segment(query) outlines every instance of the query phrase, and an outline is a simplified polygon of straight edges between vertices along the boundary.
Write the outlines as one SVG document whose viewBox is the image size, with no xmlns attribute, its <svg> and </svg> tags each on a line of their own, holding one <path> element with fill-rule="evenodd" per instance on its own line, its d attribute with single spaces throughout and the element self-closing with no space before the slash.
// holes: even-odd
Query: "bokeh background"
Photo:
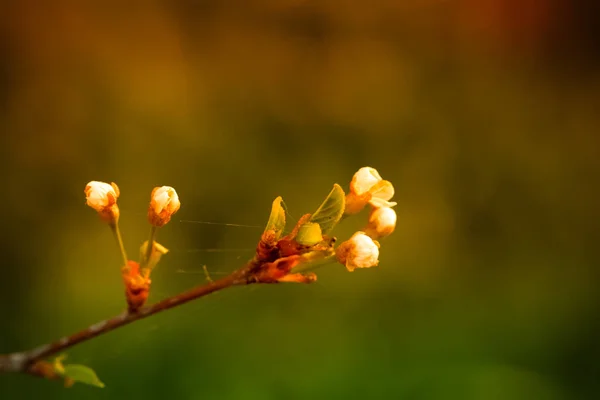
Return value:
<svg viewBox="0 0 600 400">
<path fill-rule="evenodd" d="M 154 273 L 151 300 L 158 300 L 204 282 L 203 264 L 216 279 L 250 258 L 274 197 L 283 195 L 292 219 L 315 209 L 336 181 L 345 187 L 358 167 L 371 165 L 396 186 L 398 225 L 395 234 L 383 241 L 379 268 L 348 273 L 340 265 L 323 269 L 314 285 L 276 285 L 232 289 L 139 322 L 69 350 L 69 362 L 91 365 L 108 387 L 100 389 L 79 385 L 67 390 L 58 384 L 26 376 L 0 375 L 1 399 L 141 398 L 154 399 L 590 399 L 600 395 L 598 294 L 600 81 L 598 3 L 542 0 L 306 1 L 301 0 L 92 2 L 25 0 L 1 3 L 0 75 L 2 202 L 0 305 L 0 353 L 30 348 L 121 312 L 124 307 L 118 252 L 110 232 L 84 204 L 83 188 L 89 180 L 116 181 L 121 189 L 121 221 L 127 248 L 132 258 L 149 230 L 144 216 L 152 186 L 173 185 L 181 195 L 182 209 L 158 237 L 171 251 Z M 344 240 L 363 225 L 366 214 L 340 224 L 334 234 Z M 259 228 L 192 223 L 179 220 L 253 225 Z"/>
</svg>

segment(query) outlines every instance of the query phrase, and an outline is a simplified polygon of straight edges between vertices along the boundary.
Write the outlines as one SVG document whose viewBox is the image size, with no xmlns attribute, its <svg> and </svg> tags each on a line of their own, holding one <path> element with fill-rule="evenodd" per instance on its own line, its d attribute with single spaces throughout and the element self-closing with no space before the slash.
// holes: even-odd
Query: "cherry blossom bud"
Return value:
<svg viewBox="0 0 600 400">
<path fill-rule="evenodd" d="M 87 205 L 96 210 L 102 219 L 107 222 L 113 224 L 117 223 L 119 216 L 119 209 L 116 203 L 120 193 L 117 185 L 114 183 L 109 184 L 104 182 L 95 181 L 91 181 L 86 185 L 85 192 Z"/>
<path fill-rule="evenodd" d="M 151 199 L 148 214 L 148 221 L 154 226 L 159 227 L 164 225 L 170 221 L 171 216 L 177 212 L 180 207 L 180 202 L 177 194 L 174 188 L 167 186 L 163 186 L 154 188 L 151 194 Z"/>
<path fill-rule="evenodd" d="M 379 248 L 379 244 L 363 232 L 358 231 L 348 240 L 339 245 L 336 251 L 336 258 L 341 263 L 351 272 L 356 268 L 370 268 L 378 265 Z"/>
<path fill-rule="evenodd" d="M 396 224 L 397 217 L 395 212 L 392 208 L 386 207 L 379 208 L 373 208 L 369 216 L 368 224 L 365 230 L 365 233 L 372 238 L 375 239 L 381 238 L 390 235 L 394 231 Z"/>
<path fill-rule="evenodd" d="M 369 203 L 372 207 L 378 208 L 383 207 L 392 207 L 398 204 L 397 203 L 388 201 L 394 196 L 394 188 L 391 182 L 386 180 L 382 180 L 372 187 L 369 192 L 371 196 Z"/>
<path fill-rule="evenodd" d="M 354 175 L 350 185 L 351 191 L 360 196 L 370 191 L 373 186 L 383 180 L 380 175 L 376 169 L 369 167 L 363 167 L 358 170 Z"/>
<path fill-rule="evenodd" d="M 389 181 L 383 180 L 376 169 L 369 167 L 363 167 L 355 173 L 350 184 L 350 191 L 346 196 L 344 213 L 350 215 L 358 213 L 369 203 L 374 207 L 380 207 L 385 206 L 390 207 L 396 204 L 388 201 L 393 197 L 394 193 L 393 185 Z"/>
</svg>

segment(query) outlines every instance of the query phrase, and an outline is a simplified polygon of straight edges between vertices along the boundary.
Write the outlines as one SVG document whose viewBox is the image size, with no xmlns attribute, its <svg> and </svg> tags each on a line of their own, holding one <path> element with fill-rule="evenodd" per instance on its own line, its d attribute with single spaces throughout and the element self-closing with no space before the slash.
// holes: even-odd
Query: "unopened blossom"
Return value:
<svg viewBox="0 0 600 400">
<path fill-rule="evenodd" d="M 355 173 L 351 182 L 351 191 L 357 194 L 357 195 L 361 195 L 367 192 L 376 184 L 383 180 L 377 170 L 371 167 L 362 167 Z"/>
<path fill-rule="evenodd" d="M 391 207 L 397 204 L 389 201 L 394 196 L 394 189 L 392 183 L 382 179 L 380 175 L 376 169 L 369 167 L 363 167 L 355 173 L 350 184 L 350 191 L 346 196 L 344 214 L 351 215 L 360 212 L 368 203 L 375 207 Z"/>
<path fill-rule="evenodd" d="M 154 188 L 151 194 L 151 199 L 148 211 L 148 219 L 151 224 L 157 227 L 163 226 L 170 221 L 171 216 L 177 212 L 180 207 L 180 202 L 177 194 L 174 188 L 167 186 L 163 186 Z"/>
<path fill-rule="evenodd" d="M 109 223 L 116 223 L 119 218 L 119 209 L 117 203 L 117 199 L 120 193 L 117 185 L 114 183 L 109 184 L 104 182 L 94 181 L 90 181 L 86 186 L 85 190 L 86 200 L 86 204 L 98 212 L 98 213 L 103 220 Z"/>
<path fill-rule="evenodd" d="M 394 207 L 398 203 L 389 201 L 394 195 L 394 188 L 391 182 L 386 180 L 382 180 L 373 186 L 370 190 L 371 197 L 368 202 L 371 206 L 376 208 L 383 207 Z"/>
<path fill-rule="evenodd" d="M 390 235 L 394 231 L 397 218 L 396 213 L 391 207 L 382 207 L 378 208 L 373 208 L 370 213 L 368 223 L 365 229 L 365 233 L 372 238 L 375 239 L 381 238 Z"/>
<path fill-rule="evenodd" d="M 370 268 L 378 265 L 379 248 L 379 244 L 363 232 L 358 231 L 348 240 L 339 245 L 339 246 L 336 250 L 336 259 L 342 264 L 351 272 L 356 268 Z"/>
</svg>

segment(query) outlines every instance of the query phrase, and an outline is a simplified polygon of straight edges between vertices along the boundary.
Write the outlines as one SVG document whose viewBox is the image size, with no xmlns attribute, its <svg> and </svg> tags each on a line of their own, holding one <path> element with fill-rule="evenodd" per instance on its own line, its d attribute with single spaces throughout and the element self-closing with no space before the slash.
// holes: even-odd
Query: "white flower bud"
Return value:
<svg viewBox="0 0 600 400">
<path fill-rule="evenodd" d="M 168 223 L 172 215 L 176 213 L 180 207 L 180 202 L 177 194 L 174 188 L 167 186 L 153 188 L 148 214 L 149 222 L 153 225 L 159 227 Z"/>
<path fill-rule="evenodd" d="M 379 247 L 378 243 L 364 233 L 359 231 L 354 234 L 350 239 L 340 244 L 336 251 L 336 258 L 341 263 L 351 272 L 356 268 L 370 268 L 378 265 Z"/>
<path fill-rule="evenodd" d="M 370 191 L 373 186 L 382 180 L 381 176 L 376 169 L 369 167 L 363 167 L 358 170 L 354 175 L 350 185 L 350 190 L 357 195 L 360 196 Z"/>
<path fill-rule="evenodd" d="M 102 219 L 110 223 L 116 223 L 119 217 L 119 210 L 116 203 L 119 195 L 119 190 L 116 184 L 113 183 L 109 184 L 104 182 L 94 181 L 90 181 L 86 186 L 85 190 L 86 200 L 86 204 L 98 212 Z"/>
<path fill-rule="evenodd" d="M 394 189 L 392 183 L 386 180 L 383 180 L 376 169 L 369 167 L 363 167 L 355 173 L 350 184 L 350 191 L 346 197 L 345 202 L 345 207 L 344 214 L 351 215 L 360 212 L 368 203 L 375 207 L 380 207 L 385 206 L 390 207 L 396 204 L 388 201 L 394 196 Z"/>
<path fill-rule="evenodd" d="M 383 207 L 394 207 L 397 203 L 388 201 L 394 196 L 394 188 L 391 182 L 386 180 L 382 180 L 376 184 L 371 188 L 369 192 L 371 195 L 369 202 L 370 205 L 376 208 Z"/>
<path fill-rule="evenodd" d="M 368 224 L 365 230 L 365 233 L 372 238 L 375 239 L 381 238 L 390 235 L 394 231 L 397 219 L 396 212 L 391 208 L 387 207 L 373 208 L 369 216 Z"/>
<path fill-rule="evenodd" d="M 99 212 L 103 210 L 106 207 L 110 206 L 115 203 L 118 196 L 114 188 L 109 184 L 104 182 L 94 181 L 90 181 L 86 186 L 85 190 L 87 205 Z"/>
</svg>

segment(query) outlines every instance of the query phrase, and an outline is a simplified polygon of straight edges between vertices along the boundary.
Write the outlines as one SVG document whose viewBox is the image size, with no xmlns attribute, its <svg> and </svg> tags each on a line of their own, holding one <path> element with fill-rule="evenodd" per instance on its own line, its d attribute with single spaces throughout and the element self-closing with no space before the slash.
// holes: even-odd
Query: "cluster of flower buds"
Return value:
<svg viewBox="0 0 600 400">
<path fill-rule="evenodd" d="M 339 185 L 335 184 L 333 189 L 315 213 L 302 216 L 289 234 L 281 238 L 285 225 L 285 210 L 281 207 L 282 200 L 279 196 L 273 203 L 271 214 L 265 230 L 259 242 L 249 283 L 267 283 L 288 282 L 307 283 L 314 282 L 318 277 L 311 271 L 330 262 L 339 262 L 350 271 L 360 268 L 370 268 L 378 265 L 380 244 L 378 240 L 389 235 L 395 230 L 396 214 L 393 208 L 397 203 L 391 201 L 394 194 L 394 188 L 391 182 L 383 180 L 375 168 L 365 167 L 356 172 L 350 184 L 350 191 L 346 194 Z M 358 213 L 367 206 L 371 208 L 367 225 L 335 248 L 336 238 L 329 235 L 332 230 L 343 218 Z"/>
<path fill-rule="evenodd" d="M 396 224 L 396 214 L 393 208 L 397 203 L 390 201 L 394 194 L 394 187 L 390 181 L 383 180 L 376 169 L 369 167 L 363 167 L 355 173 L 350 184 L 350 192 L 346 195 L 344 215 L 350 215 L 358 213 L 368 204 L 371 208 L 366 227 L 361 231 L 356 232 L 350 239 L 340 244 L 336 251 L 336 256 L 339 262 L 346 266 L 349 271 L 359 268 L 369 268 L 378 265 L 379 249 L 380 245 L 377 240 L 389 235 L 394 231 Z"/>
<path fill-rule="evenodd" d="M 167 253 L 168 249 L 153 240 L 157 229 L 165 225 L 180 208 L 180 200 L 174 188 L 167 186 L 157 187 L 153 189 L 148 210 L 148 220 L 152 226 L 150 240 L 143 243 L 140 249 L 140 262 L 132 261 L 127 258 L 118 224 L 120 214 L 117 199 L 120 193 L 116 184 L 92 181 L 87 184 L 85 189 L 86 203 L 97 212 L 103 221 L 107 222 L 113 231 L 120 247 L 124 262 L 121 272 L 125 288 L 126 298 L 130 312 L 135 312 L 144 305 L 148 297 L 150 288 L 150 273 L 159 261 L 162 255 Z"/>
<path fill-rule="evenodd" d="M 351 180 L 349 193 L 345 194 L 342 188 L 336 184 L 321 206 L 312 214 L 306 214 L 300 218 L 290 233 L 282 237 L 285 226 L 285 210 L 280 196 L 273 203 L 269 220 L 257 247 L 256 255 L 247 268 L 240 270 L 237 282 L 254 283 L 272 283 L 287 282 L 308 283 L 316 281 L 316 276 L 312 271 L 315 267 L 336 261 L 342 264 L 350 271 L 377 266 L 380 246 L 378 241 L 394 232 L 396 223 L 395 202 L 390 201 L 395 193 L 391 182 L 382 179 L 378 171 L 370 167 L 363 167 L 356 172 Z M 127 259 L 122 243 L 118 226 L 119 210 L 116 201 L 120 193 L 116 185 L 90 181 L 86 188 L 87 204 L 94 208 L 105 221 L 109 222 L 121 247 L 124 261 L 122 272 L 130 312 L 134 312 L 144 305 L 148 296 L 150 285 L 150 272 L 168 250 L 154 241 L 156 230 L 169 222 L 172 216 L 180 207 L 179 197 L 172 187 L 164 186 L 155 188 L 152 192 L 147 216 L 151 226 L 150 239 L 141 246 L 139 263 Z M 336 239 L 328 234 L 343 217 L 359 213 L 367 206 L 371 208 L 365 228 L 355 233 L 352 237 L 335 248 Z"/>
</svg>

